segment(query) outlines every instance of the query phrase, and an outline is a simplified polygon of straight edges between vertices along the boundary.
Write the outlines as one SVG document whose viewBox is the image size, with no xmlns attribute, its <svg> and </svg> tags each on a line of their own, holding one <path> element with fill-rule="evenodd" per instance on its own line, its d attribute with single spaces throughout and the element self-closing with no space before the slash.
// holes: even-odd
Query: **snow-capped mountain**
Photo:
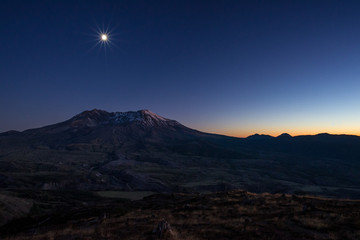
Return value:
<svg viewBox="0 0 360 240">
<path fill-rule="evenodd" d="M 23 132 L 16 132 L 10 135 L 6 142 L 9 146 L 14 145 L 27 145 L 30 143 L 34 146 L 47 146 L 51 148 L 68 148 L 68 146 L 81 145 L 82 150 L 84 145 L 99 146 L 113 146 L 114 149 L 120 149 L 123 145 L 130 146 L 138 146 L 148 141 L 160 145 L 164 146 L 171 142 L 187 139 L 191 139 L 203 136 L 211 136 L 211 134 L 202 133 L 196 130 L 187 127 L 174 120 L 168 119 L 152 112 L 148 110 L 144 110 L 123 112 L 109 112 L 102 110 L 94 109 L 89 111 L 85 111 L 76 115 L 68 120 L 56 124 L 45 126 L 41 128 L 30 129 Z M 9 135 L 8 133 L 3 133 L 2 136 Z"/>
<path fill-rule="evenodd" d="M 84 126 L 91 127 L 111 125 L 123 125 L 133 123 L 146 127 L 163 126 L 169 126 L 180 125 L 177 121 L 168 119 L 158 115 L 148 110 L 144 110 L 123 112 L 109 112 L 102 110 L 95 109 L 90 111 L 85 111 L 77 115 L 71 119 L 72 126 Z"/>
</svg>

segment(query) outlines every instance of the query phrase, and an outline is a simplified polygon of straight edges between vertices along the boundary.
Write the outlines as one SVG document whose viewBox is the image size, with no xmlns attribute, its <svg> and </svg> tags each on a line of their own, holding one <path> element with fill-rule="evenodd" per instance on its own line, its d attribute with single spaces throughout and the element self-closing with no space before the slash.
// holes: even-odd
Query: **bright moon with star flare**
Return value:
<svg viewBox="0 0 360 240">
<path fill-rule="evenodd" d="M 103 41 L 107 41 L 108 39 L 108 38 L 107 34 L 101 34 L 101 40 Z"/>
</svg>

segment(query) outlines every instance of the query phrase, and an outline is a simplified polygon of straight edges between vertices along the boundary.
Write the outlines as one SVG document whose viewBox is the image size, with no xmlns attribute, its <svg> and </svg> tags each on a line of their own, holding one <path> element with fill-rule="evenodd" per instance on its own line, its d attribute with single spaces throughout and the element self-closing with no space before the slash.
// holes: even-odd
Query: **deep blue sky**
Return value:
<svg viewBox="0 0 360 240">
<path fill-rule="evenodd" d="M 0 5 L 0 132 L 12 129 L 23 130 L 63 121 L 84 110 L 96 108 L 112 111 L 122 111 L 148 109 L 165 117 L 175 119 L 188 126 L 200 130 L 238 136 L 246 136 L 256 132 L 275 135 L 285 132 L 296 135 L 322 132 L 360 134 L 360 1 L 208 1 L 134 1 L 2 1 Z M 99 37 L 97 27 L 110 29 L 110 47 L 95 46 Z"/>
</svg>

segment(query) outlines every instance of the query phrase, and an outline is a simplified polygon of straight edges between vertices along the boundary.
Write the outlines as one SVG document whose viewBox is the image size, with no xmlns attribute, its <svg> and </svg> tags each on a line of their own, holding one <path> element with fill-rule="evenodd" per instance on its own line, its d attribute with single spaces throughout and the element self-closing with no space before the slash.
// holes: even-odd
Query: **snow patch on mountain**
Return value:
<svg viewBox="0 0 360 240">
<path fill-rule="evenodd" d="M 152 112 L 148 110 L 144 110 L 123 112 L 108 112 L 101 110 L 94 109 L 90 111 L 85 111 L 79 114 L 72 119 L 72 126 L 81 126 L 93 127 L 101 125 L 106 125 L 110 124 L 119 125 L 131 123 L 136 123 L 146 127 L 161 126 L 167 126 L 171 125 L 172 126 L 178 122 L 173 120 L 167 119 Z"/>
</svg>

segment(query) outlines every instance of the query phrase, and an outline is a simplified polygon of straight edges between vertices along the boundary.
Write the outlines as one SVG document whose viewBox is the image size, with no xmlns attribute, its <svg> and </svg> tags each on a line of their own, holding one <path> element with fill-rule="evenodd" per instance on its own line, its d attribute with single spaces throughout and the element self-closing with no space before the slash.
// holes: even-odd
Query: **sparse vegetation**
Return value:
<svg viewBox="0 0 360 240">
<path fill-rule="evenodd" d="M 281 239 L 287 240 L 314 239 L 352 239 L 357 240 L 360 235 L 360 201 L 326 199 L 307 196 L 299 196 L 280 194 L 255 194 L 242 191 L 232 191 L 209 194 L 187 194 L 153 195 L 138 201 L 117 203 L 113 201 L 106 207 L 101 207 L 91 215 L 76 218 L 76 212 L 71 215 L 67 215 L 68 219 L 60 224 L 49 223 L 36 227 L 32 227 L 14 235 L 8 236 L 4 239 L 10 240 L 27 239 L 43 240 L 50 239 L 159 239 L 154 230 L 164 218 L 171 226 L 171 232 L 164 234 L 163 239 L 185 239 L 189 240 L 202 239 Z"/>
</svg>

